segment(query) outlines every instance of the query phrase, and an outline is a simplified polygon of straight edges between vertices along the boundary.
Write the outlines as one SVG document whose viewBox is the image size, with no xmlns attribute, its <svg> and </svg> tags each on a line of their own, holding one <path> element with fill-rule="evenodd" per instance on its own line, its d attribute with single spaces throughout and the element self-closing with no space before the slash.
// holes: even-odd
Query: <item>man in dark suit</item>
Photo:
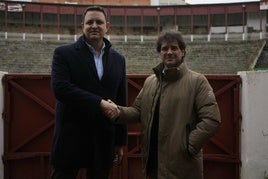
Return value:
<svg viewBox="0 0 268 179">
<path fill-rule="evenodd" d="M 56 105 L 55 126 L 51 153 L 52 175 L 52 179 L 75 179 L 80 168 L 87 168 L 87 179 L 108 179 L 109 172 L 116 158 L 120 163 L 123 153 L 123 146 L 126 145 L 127 137 L 127 129 L 125 125 L 114 124 L 107 120 L 103 112 L 111 108 L 111 104 L 105 100 L 110 99 L 117 104 L 126 105 L 126 81 L 125 58 L 120 54 L 111 48 L 111 43 L 104 37 L 109 29 L 109 24 L 107 20 L 107 15 L 103 8 L 98 6 L 92 6 L 87 8 L 84 14 L 82 24 L 83 34 L 75 43 L 59 47 L 55 49 L 53 57 L 51 77 L 51 85 L 57 101 Z"/>
</svg>

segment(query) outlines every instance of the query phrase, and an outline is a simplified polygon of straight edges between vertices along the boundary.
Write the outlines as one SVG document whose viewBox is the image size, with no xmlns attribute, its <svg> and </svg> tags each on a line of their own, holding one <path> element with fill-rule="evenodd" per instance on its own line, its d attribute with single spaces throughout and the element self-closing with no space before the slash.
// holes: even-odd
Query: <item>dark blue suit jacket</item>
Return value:
<svg viewBox="0 0 268 179">
<path fill-rule="evenodd" d="M 81 167 L 93 167 L 104 168 L 111 167 L 114 155 L 114 149 L 115 145 L 125 145 L 127 140 L 127 130 L 125 125 L 116 125 L 109 121 L 102 113 L 100 106 L 101 99 L 110 99 L 117 104 L 126 105 L 126 81 L 125 58 L 113 49 L 109 41 L 104 38 L 105 46 L 105 52 L 103 58 L 104 70 L 102 79 L 99 80 L 93 57 L 88 47 L 81 36 L 78 41 L 72 44 L 59 47 L 55 49 L 53 57 L 51 79 L 51 85 L 57 101 L 56 106 L 55 127 L 51 153 L 51 161 L 53 166 L 66 168 Z"/>
</svg>

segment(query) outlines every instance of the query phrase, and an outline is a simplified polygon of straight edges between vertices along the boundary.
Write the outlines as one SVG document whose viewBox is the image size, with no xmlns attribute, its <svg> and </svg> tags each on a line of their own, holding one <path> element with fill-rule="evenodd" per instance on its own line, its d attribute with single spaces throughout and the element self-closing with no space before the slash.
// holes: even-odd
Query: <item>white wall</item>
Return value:
<svg viewBox="0 0 268 179">
<path fill-rule="evenodd" d="M 266 32 L 266 15 L 267 11 L 263 11 L 265 10 L 261 11 L 262 15 L 262 22 L 260 22 L 260 15 L 259 13 L 248 13 L 247 16 L 247 27 L 252 27 L 254 30 L 259 31 L 260 29 L 260 23 L 262 24 L 262 32 Z"/>
<path fill-rule="evenodd" d="M 228 26 L 227 29 L 227 33 L 242 33 L 243 31 L 243 26 Z M 211 28 L 211 32 L 212 34 L 215 33 L 225 33 L 225 26 L 221 26 L 215 27 L 212 26 Z M 247 32 L 247 28 L 248 27 L 244 26 L 244 32 Z"/>
<path fill-rule="evenodd" d="M 0 89 L 0 110 L 1 114 L 0 119 L 1 120 L 0 123 L 0 132 L 1 130 L 0 135 L 0 154 L 2 158 L 4 151 L 4 131 L 2 115 L 3 111 L 4 100 L 2 80 L 3 76 L 7 73 L 5 72 L 1 72 L 0 70 L 0 78 L 1 82 Z M 1 159 L 0 166 L 0 178 L 3 179 L 4 177 L 4 168 L 2 160 Z"/>
<path fill-rule="evenodd" d="M 159 5 L 159 0 L 151 0 L 151 5 Z"/>
<path fill-rule="evenodd" d="M 241 175 L 241 179 L 263 179 L 266 171 L 268 177 L 268 105 L 268 71 L 260 71 L 258 72 L 241 72 L 237 73 L 242 77 L 241 96 L 241 109 L 242 115 L 241 138 L 241 158 L 242 162 Z"/>
</svg>

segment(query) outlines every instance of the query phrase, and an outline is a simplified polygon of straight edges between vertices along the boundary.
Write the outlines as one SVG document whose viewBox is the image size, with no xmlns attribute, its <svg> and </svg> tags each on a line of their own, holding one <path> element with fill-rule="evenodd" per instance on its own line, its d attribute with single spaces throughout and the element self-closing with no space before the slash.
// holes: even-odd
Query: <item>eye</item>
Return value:
<svg viewBox="0 0 268 179">
<path fill-rule="evenodd" d="M 93 20 L 89 20 L 89 22 L 88 20 L 86 24 L 91 25 L 95 22 Z"/>
<path fill-rule="evenodd" d="M 100 20 L 89 20 L 89 22 L 88 20 L 86 24 L 89 25 L 93 25 L 95 22 L 97 25 L 101 25 L 104 24 L 104 21 Z"/>
<path fill-rule="evenodd" d="M 168 51 L 168 47 L 163 47 L 162 46 L 161 51 Z"/>
<path fill-rule="evenodd" d="M 178 50 L 178 47 L 176 46 L 171 46 L 171 50 L 174 51 Z"/>
<path fill-rule="evenodd" d="M 96 20 L 96 24 L 100 25 L 104 24 L 104 21 L 100 20 Z"/>
</svg>

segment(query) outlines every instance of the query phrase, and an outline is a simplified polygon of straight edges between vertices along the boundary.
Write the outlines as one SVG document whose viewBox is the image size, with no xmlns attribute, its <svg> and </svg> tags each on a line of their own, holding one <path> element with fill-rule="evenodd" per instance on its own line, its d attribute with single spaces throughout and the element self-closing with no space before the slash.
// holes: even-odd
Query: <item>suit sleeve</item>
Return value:
<svg viewBox="0 0 268 179">
<path fill-rule="evenodd" d="M 72 83 L 72 79 L 71 74 L 74 73 L 78 73 L 75 71 L 80 69 L 73 69 L 75 68 L 70 66 L 72 66 L 71 58 L 76 58 L 72 56 L 70 51 L 73 50 L 69 47 L 60 47 L 54 50 L 52 65 L 51 80 L 51 86 L 57 100 L 62 103 L 66 104 L 78 109 L 90 111 L 90 113 L 94 114 L 100 110 L 99 106 L 101 99 L 101 97 L 92 93 L 81 88 L 76 84 Z"/>
<path fill-rule="evenodd" d="M 126 72 L 125 59 L 123 58 L 124 63 L 123 68 L 122 82 L 121 83 L 118 91 L 117 98 L 117 104 L 119 105 L 126 106 L 127 104 L 127 81 Z M 123 146 L 127 144 L 127 138 L 128 134 L 127 133 L 127 126 L 124 124 L 115 124 L 116 126 L 116 140 L 115 142 L 116 146 Z"/>
</svg>

